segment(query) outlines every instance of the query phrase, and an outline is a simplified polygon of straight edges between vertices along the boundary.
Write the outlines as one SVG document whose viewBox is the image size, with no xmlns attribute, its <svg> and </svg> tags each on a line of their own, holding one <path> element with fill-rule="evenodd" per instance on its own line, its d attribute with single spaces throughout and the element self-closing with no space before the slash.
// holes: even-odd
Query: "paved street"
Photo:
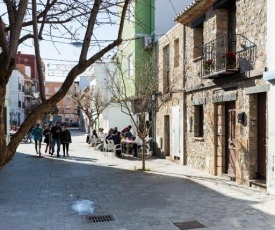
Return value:
<svg viewBox="0 0 275 230">
<path fill-rule="evenodd" d="M 210 230 L 256 229 L 275 229 L 275 198 L 255 189 L 239 186 L 235 183 L 183 166 L 181 166 L 164 159 L 148 158 L 146 166 L 151 172 L 134 171 L 142 166 L 140 160 L 129 156 L 123 159 L 115 158 L 109 153 L 108 157 L 88 146 L 85 141 L 86 134 L 73 129 L 72 134 L 73 142 L 70 146 L 70 158 L 58 158 L 47 155 L 39 159 L 35 153 L 34 144 L 21 144 L 15 157 L 0 173 L 0 230 L 62 230 L 93 229 L 102 230 L 106 229 L 133 230 L 176 230 L 181 229 L 173 223 L 196 221 Z M 113 221 L 96 223 L 89 222 L 85 215 L 80 215 L 84 209 L 85 214 L 96 215 L 109 215 L 113 217 Z M 45 145 L 41 148 L 44 153 Z M 91 206 L 84 207 L 87 204 Z"/>
</svg>

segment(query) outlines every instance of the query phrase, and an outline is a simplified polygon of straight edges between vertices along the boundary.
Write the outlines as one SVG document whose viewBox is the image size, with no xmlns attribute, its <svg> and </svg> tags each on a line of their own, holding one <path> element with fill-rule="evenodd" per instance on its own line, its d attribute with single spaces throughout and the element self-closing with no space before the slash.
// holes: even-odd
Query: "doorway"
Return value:
<svg viewBox="0 0 275 230">
<path fill-rule="evenodd" d="M 178 105 L 172 107 L 173 125 L 172 129 L 173 131 L 172 145 L 173 153 L 174 158 L 180 158 L 180 109 Z"/>
<path fill-rule="evenodd" d="M 164 148 L 165 156 L 170 156 L 170 117 L 169 115 L 165 115 L 164 118 Z"/>
<path fill-rule="evenodd" d="M 235 101 L 225 102 L 225 173 L 229 176 L 233 178 L 237 177 L 236 176 L 236 158 L 235 137 L 235 132 L 236 118 L 236 114 Z"/>
<path fill-rule="evenodd" d="M 258 94 L 257 95 L 257 147 L 258 145 L 257 152 L 257 178 L 262 179 L 266 179 L 266 93 L 260 93 Z"/>
</svg>

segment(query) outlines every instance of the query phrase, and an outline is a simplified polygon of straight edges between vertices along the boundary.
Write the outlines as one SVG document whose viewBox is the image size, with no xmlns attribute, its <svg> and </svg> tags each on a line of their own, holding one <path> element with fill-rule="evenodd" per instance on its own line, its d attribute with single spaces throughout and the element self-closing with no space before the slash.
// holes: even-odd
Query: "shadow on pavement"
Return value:
<svg viewBox="0 0 275 230">
<path fill-rule="evenodd" d="M 85 153 L 81 152 L 86 143 L 79 144 L 73 153 L 80 152 L 79 156 L 73 156 L 69 159 L 46 157 L 38 160 L 36 156 L 25 152 L 17 152 L 12 161 L 4 167 L 0 174 L 0 229 L 13 229 L 14 223 L 22 229 L 163 229 L 178 229 L 173 223 L 194 220 L 210 229 L 216 229 L 220 226 L 226 226 L 231 229 L 253 229 L 253 225 L 258 220 L 257 224 L 272 228 L 275 211 L 263 207 L 256 208 L 266 201 L 266 196 L 257 191 L 230 189 L 221 180 L 199 176 L 190 176 L 192 180 L 174 175 L 167 175 L 151 172 L 142 172 L 120 169 L 119 163 L 110 161 L 107 165 L 97 165 L 98 161 L 89 151 Z M 102 223 L 89 228 L 80 216 L 71 209 L 72 204 L 79 199 L 92 201 L 94 205 L 94 214 L 108 213 L 114 216 L 115 221 L 108 223 Z M 137 160 L 130 157 L 125 158 L 125 163 L 130 160 Z M 254 198 L 246 193 L 257 194 Z M 71 226 L 63 228 L 66 224 Z M 262 200 L 256 200 L 262 196 Z M 83 138 L 79 136 L 78 141 Z M 78 132 L 74 132 L 74 137 Z"/>
</svg>

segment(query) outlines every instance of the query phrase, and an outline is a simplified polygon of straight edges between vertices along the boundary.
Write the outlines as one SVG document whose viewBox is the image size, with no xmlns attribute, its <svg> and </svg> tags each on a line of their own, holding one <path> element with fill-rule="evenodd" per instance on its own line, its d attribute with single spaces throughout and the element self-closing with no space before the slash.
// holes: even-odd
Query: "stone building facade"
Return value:
<svg viewBox="0 0 275 230">
<path fill-rule="evenodd" d="M 252 0 L 248 1 L 242 0 L 235 1 L 229 0 L 195 0 L 192 4 L 179 14 L 175 19 L 178 23 L 184 25 L 185 38 L 183 51 L 184 55 L 184 103 L 183 107 L 186 112 L 183 119 L 187 127 L 183 130 L 184 134 L 184 163 L 195 168 L 207 171 L 213 175 L 226 176 L 242 184 L 250 185 L 252 179 L 266 179 L 266 167 L 267 151 L 265 146 L 267 141 L 267 112 L 267 100 L 266 93 L 270 87 L 261 79 L 266 65 L 265 45 L 266 37 L 266 6 L 265 1 Z"/>
<path fill-rule="evenodd" d="M 183 90 L 184 80 L 182 76 L 183 72 L 183 45 L 184 43 L 183 24 L 177 24 L 160 39 L 158 45 L 158 54 L 159 58 L 158 67 L 159 86 L 158 90 L 159 104 L 159 108 L 156 117 L 157 128 L 156 129 L 156 139 L 158 150 L 158 155 L 162 157 L 167 157 L 172 160 L 182 161 L 183 157 L 183 120 L 181 119 L 183 116 Z"/>
</svg>

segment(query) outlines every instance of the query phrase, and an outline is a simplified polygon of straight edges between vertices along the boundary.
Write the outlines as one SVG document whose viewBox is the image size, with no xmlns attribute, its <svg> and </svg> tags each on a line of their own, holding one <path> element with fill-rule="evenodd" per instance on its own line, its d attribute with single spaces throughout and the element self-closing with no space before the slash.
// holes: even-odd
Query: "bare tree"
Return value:
<svg viewBox="0 0 275 230">
<path fill-rule="evenodd" d="M 85 0 L 81 1 L 75 0 L 65 0 L 61 1 L 53 0 L 32 1 L 24 0 L 0 0 L 0 45 L 1 49 L 0 58 L 0 119 L 4 121 L 4 111 L 6 91 L 6 87 L 9 81 L 12 72 L 16 64 L 16 56 L 19 45 L 32 38 L 35 49 L 39 76 L 40 94 L 41 102 L 24 121 L 19 130 L 8 144 L 6 143 L 5 132 L 5 125 L 2 121 L 0 125 L 0 169 L 12 159 L 20 142 L 24 135 L 35 121 L 40 118 L 52 108 L 65 96 L 77 76 L 85 71 L 88 67 L 122 42 L 122 33 L 124 24 L 124 20 L 130 0 L 125 0 L 121 1 L 117 0 Z M 38 40 L 48 36 L 52 39 L 56 37 L 55 33 L 59 33 L 59 37 L 67 36 L 78 42 L 81 41 L 82 47 L 77 63 L 69 72 L 63 84 L 57 93 L 47 100 L 44 94 L 44 87 L 39 50 L 40 45 Z M 97 26 L 103 26 L 108 23 L 112 23 L 113 17 L 117 17 L 118 25 L 117 38 L 102 48 L 100 44 L 98 51 L 95 51 L 93 55 L 89 55 L 89 50 L 93 42 L 97 42 L 94 33 Z M 84 36 L 78 39 L 78 33 L 80 29 L 84 30 Z M 117 15 L 117 7 L 121 8 Z"/>
<path fill-rule="evenodd" d="M 97 121 L 102 113 L 107 107 L 108 105 L 112 102 L 105 97 L 103 96 L 99 90 L 93 91 L 92 92 L 88 86 L 86 89 L 81 92 L 73 94 L 69 94 L 73 100 L 77 103 L 78 108 L 82 111 L 88 119 L 89 121 L 90 128 L 93 129 Z"/>
<path fill-rule="evenodd" d="M 120 104 L 121 110 L 129 115 L 135 128 L 137 136 L 142 140 L 142 168 L 143 172 L 145 169 L 146 145 L 146 141 L 152 127 L 152 120 L 150 120 L 150 116 L 154 114 L 165 102 L 167 98 L 167 95 L 161 95 L 158 91 L 159 85 L 162 80 L 157 73 L 158 68 L 156 55 L 152 54 L 151 56 L 142 62 L 136 63 L 132 63 L 135 72 L 134 76 L 130 77 L 125 72 L 118 63 L 119 76 L 119 80 L 114 80 L 109 87 L 115 101 Z M 175 82 L 171 82 L 169 91 L 176 85 Z"/>
</svg>

